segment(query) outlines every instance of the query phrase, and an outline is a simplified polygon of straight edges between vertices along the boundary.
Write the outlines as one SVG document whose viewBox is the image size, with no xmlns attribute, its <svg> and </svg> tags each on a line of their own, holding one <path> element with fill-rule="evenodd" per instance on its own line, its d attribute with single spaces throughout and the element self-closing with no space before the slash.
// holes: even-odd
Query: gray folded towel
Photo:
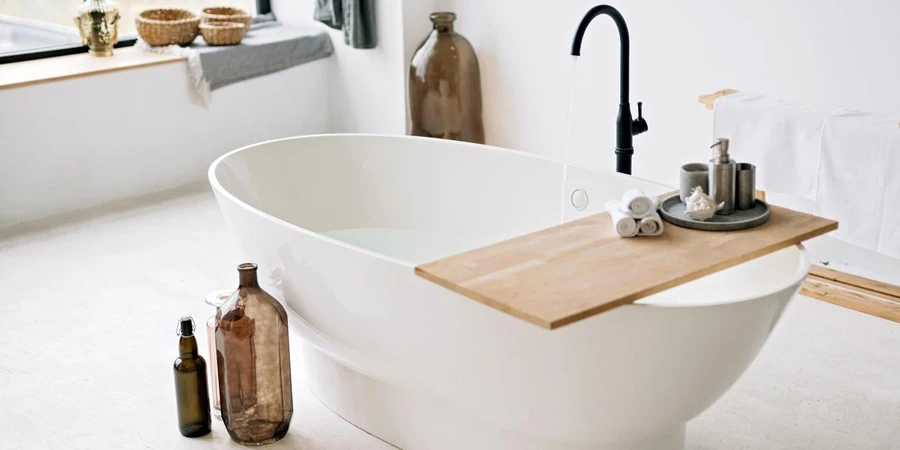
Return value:
<svg viewBox="0 0 900 450">
<path fill-rule="evenodd" d="M 311 26 L 288 26 L 275 21 L 272 15 L 255 19 L 249 31 L 240 44 L 231 46 L 209 46 L 199 37 L 189 48 L 172 45 L 161 47 L 152 47 L 142 40 L 138 40 L 136 47 L 152 53 L 179 55 L 187 58 L 188 72 L 191 87 L 192 99 L 207 108 L 211 101 L 210 91 L 238 82 L 287 69 L 302 64 L 330 56 L 334 50 L 328 33 L 319 27 Z"/>
<path fill-rule="evenodd" d="M 239 45 L 222 47 L 210 47 L 200 38 L 190 47 L 198 52 L 204 75 L 208 82 L 211 91 L 241 81 L 276 72 L 329 56 L 333 50 L 328 34 L 322 30 L 312 26 L 289 26 L 273 21 L 260 21 L 252 25 L 248 33 Z"/>
<path fill-rule="evenodd" d="M 375 0 L 316 0 L 316 7 L 314 15 L 315 20 L 319 21 L 335 29 L 342 29 L 344 33 L 344 40 L 346 44 L 359 49 L 369 49 L 377 47 L 377 38 L 375 18 Z"/>
</svg>

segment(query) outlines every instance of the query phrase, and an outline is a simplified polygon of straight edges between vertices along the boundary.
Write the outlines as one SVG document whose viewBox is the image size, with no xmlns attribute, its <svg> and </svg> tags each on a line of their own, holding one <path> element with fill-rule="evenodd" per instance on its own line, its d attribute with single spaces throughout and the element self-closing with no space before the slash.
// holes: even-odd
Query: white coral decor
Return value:
<svg viewBox="0 0 900 450">
<path fill-rule="evenodd" d="M 685 214 L 696 220 L 703 221 L 707 220 L 713 216 L 715 212 L 724 207 L 724 202 L 716 205 L 713 198 L 704 194 L 702 187 L 698 186 L 692 190 L 692 194 L 686 199 L 686 207 Z"/>
</svg>

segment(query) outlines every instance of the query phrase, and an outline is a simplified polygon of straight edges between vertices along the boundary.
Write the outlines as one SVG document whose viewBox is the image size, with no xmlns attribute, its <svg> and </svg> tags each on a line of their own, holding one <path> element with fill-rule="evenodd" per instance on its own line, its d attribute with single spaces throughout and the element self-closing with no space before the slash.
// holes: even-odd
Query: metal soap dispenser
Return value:
<svg viewBox="0 0 900 450">
<path fill-rule="evenodd" d="M 710 196 L 713 197 L 716 204 L 724 204 L 724 206 L 715 213 L 718 215 L 728 215 L 733 213 L 735 208 L 735 190 L 736 164 L 734 160 L 730 158 L 729 149 L 729 140 L 724 138 L 720 138 L 709 148 L 715 148 L 713 157 L 709 162 L 709 176 Z"/>
</svg>

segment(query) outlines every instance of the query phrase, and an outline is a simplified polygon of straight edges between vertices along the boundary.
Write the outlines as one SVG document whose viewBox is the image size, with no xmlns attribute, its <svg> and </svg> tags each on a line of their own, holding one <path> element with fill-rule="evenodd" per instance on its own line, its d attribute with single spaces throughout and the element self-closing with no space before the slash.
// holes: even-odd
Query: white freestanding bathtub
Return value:
<svg viewBox="0 0 900 450">
<path fill-rule="evenodd" d="M 807 273 L 809 262 L 802 248 L 792 247 L 550 332 L 416 277 L 412 269 L 418 264 L 555 224 L 602 211 L 602 204 L 634 186 L 656 195 L 669 189 L 643 180 L 614 173 L 570 166 L 564 184 L 562 164 L 527 154 L 493 147 L 423 138 L 364 135 L 323 135 L 277 140 L 239 149 L 220 158 L 209 168 L 210 181 L 227 222 L 236 235 L 246 258 L 261 265 L 263 286 L 282 300 L 292 316 L 291 329 L 301 335 L 311 391 L 330 409 L 370 433 L 403 449 L 490 450 L 683 449 L 685 423 L 715 402 L 749 366 Z M 581 212 L 572 206 L 572 193 L 579 188 L 587 194 L 588 204 Z"/>
</svg>

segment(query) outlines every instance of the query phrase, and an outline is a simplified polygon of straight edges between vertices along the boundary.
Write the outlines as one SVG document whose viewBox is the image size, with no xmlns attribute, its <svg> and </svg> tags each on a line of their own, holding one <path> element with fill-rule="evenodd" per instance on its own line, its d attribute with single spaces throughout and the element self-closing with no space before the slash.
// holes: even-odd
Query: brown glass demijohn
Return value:
<svg viewBox="0 0 900 450">
<path fill-rule="evenodd" d="M 482 114 L 482 101 L 479 65 L 471 44 L 462 36 L 454 32 L 453 23 L 457 16 L 451 12 L 436 12 L 429 15 L 434 28 L 412 57 L 409 73 L 409 100 L 412 125 L 411 135 L 433 137 L 479 143 L 485 142 Z"/>
<path fill-rule="evenodd" d="M 293 414 L 288 325 L 286 312 L 282 305 L 259 286 L 257 279 L 257 265 L 249 263 L 238 265 L 239 279 L 239 289 L 222 305 L 217 314 L 216 345 L 220 403 L 222 419 L 230 436 L 238 443 L 246 445 L 261 445 L 277 441 L 286 435 Z"/>
</svg>

